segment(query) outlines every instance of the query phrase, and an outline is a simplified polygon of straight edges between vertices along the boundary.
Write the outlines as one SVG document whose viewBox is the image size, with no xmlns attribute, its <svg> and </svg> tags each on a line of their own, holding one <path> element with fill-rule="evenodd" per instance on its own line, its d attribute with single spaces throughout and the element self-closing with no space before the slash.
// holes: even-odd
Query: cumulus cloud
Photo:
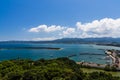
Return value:
<svg viewBox="0 0 120 80">
<path fill-rule="evenodd" d="M 120 35 L 120 19 L 105 18 L 100 20 L 95 20 L 90 23 L 88 23 L 82 24 L 81 22 L 77 22 L 76 25 L 78 30 L 82 32 L 81 37 L 120 37 L 119 33 Z"/>
<path fill-rule="evenodd" d="M 45 25 L 40 25 L 40 26 L 29 29 L 29 32 L 52 32 L 62 30 L 66 27 L 64 27 L 53 25 L 49 26 Z"/>
<path fill-rule="evenodd" d="M 116 38 L 120 37 L 120 18 L 116 19 L 109 18 L 105 18 L 100 20 L 95 20 L 91 22 L 86 23 L 78 22 L 77 22 L 75 27 L 66 27 L 62 26 L 64 27 L 54 25 L 50 26 L 44 25 L 40 25 L 40 26 L 29 29 L 29 32 L 34 32 L 41 33 L 39 32 L 49 33 L 49 37 L 54 36 L 55 38 L 64 37 L 74 37 L 81 38 L 96 37 L 112 37 Z M 50 38 L 47 39 L 50 40 Z"/>
</svg>

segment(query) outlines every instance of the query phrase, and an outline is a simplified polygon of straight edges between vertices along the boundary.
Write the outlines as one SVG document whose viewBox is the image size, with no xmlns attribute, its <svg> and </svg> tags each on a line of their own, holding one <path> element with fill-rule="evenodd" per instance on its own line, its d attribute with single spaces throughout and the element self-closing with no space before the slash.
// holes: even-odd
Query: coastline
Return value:
<svg viewBox="0 0 120 80">
<path fill-rule="evenodd" d="M 85 67 L 95 68 L 104 69 L 107 64 L 99 64 L 91 62 L 77 62 L 75 63 Z"/>
<path fill-rule="evenodd" d="M 114 71 L 120 72 L 120 68 L 116 68 L 112 70 L 113 69 L 111 67 L 113 66 L 110 66 L 109 65 L 109 69 L 107 64 L 101 64 L 90 62 L 77 62 L 75 63 L 79 65 L 83 68 L 87 68 L 92 69 L 90 68 L 95 69 L 100 69 L 106 71 L 111 71 L 116 72 Z M 111 68 L 111 69 L 110 69 L 110 68 Z"/>
</svg>

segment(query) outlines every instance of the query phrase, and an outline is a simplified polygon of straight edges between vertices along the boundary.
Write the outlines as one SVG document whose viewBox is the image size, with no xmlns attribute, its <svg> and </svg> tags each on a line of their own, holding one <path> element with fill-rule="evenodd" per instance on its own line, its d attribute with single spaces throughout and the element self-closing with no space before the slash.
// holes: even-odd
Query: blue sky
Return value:
<svg viewBox="0 0 120 80">
<path fill-rule="evenodd" d="M 0 40 L 49 40 L 67 37 L 78 37 L 82 38 L 89 37 L 120 37 L 119 35 L 120 33 L 120 29 L 119 31 L 120 26 L 119 21 L 120 23 L 120 4 L 119 6 L 120 0 L 0 0 Z M 108 33 L 112 31 L 112 33 Z"/>
</svg>

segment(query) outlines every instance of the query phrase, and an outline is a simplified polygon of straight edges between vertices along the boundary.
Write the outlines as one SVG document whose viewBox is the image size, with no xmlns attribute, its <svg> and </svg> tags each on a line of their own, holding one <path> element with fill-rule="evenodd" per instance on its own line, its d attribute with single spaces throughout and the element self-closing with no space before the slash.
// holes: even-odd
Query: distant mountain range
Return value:
<svg viewBox="0 0 120 80">
<path fill-rule="evenodd" d="M 104 43 L 119 43 L 120 42 L 120 38 L 62 38 L 64 39 L 59 39 L 52 41 L 55 42 L 62 42 L 65 43 L 63 42 L 68 43 L 99 43 L 97 42 Z"/>
<path fill-rule="evenodd" d="M 114 38 L 106 37 L 108 38 L 104 37 L 106 38 L 64 38 L 51 41 L 1 41 L 0 43 L 95 43 L 99 44 L 100 43 L 104 44 L 105 43 L 106 44 L 111 43 L 115 43 L 113 44 L 118 43 L 120 43 L 120 38 Z"/>
</svg>

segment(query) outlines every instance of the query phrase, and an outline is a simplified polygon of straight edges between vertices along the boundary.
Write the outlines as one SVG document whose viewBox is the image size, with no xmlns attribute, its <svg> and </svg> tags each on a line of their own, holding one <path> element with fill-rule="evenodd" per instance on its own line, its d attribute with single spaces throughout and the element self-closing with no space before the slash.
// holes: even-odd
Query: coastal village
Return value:
<svg viewBox="0 0 120 80">
<path fill-rule="evenodd" d="M 120 51 L 116 50 L 105 50 L 105 54 L 108 55 L 106 57 L 109 61 L 109 63 L 107 64 L 100 64 L 89 62 L 77 62 L 77 64 L 78 64 L 85 67 L 86 65 L 86 67 L 97 68 L 104 69 L 106 66 L 113 67 L 118 71 L 120 71 L 120 59 L 119 54 L 120 56 Z M 110 60 L 111 60 L 111 61 L 110 62 Z"/>
<path fill-rule="evenodd" d="M 120 59 L 118 55 L 119 55 L 119 51 L 115 50 L 106 50 L 105 53 L 106 54 L 112 59 L 112 63 L 111 66 L 113 66 L 119 69 L 120 69 Z"/>
</svg>

